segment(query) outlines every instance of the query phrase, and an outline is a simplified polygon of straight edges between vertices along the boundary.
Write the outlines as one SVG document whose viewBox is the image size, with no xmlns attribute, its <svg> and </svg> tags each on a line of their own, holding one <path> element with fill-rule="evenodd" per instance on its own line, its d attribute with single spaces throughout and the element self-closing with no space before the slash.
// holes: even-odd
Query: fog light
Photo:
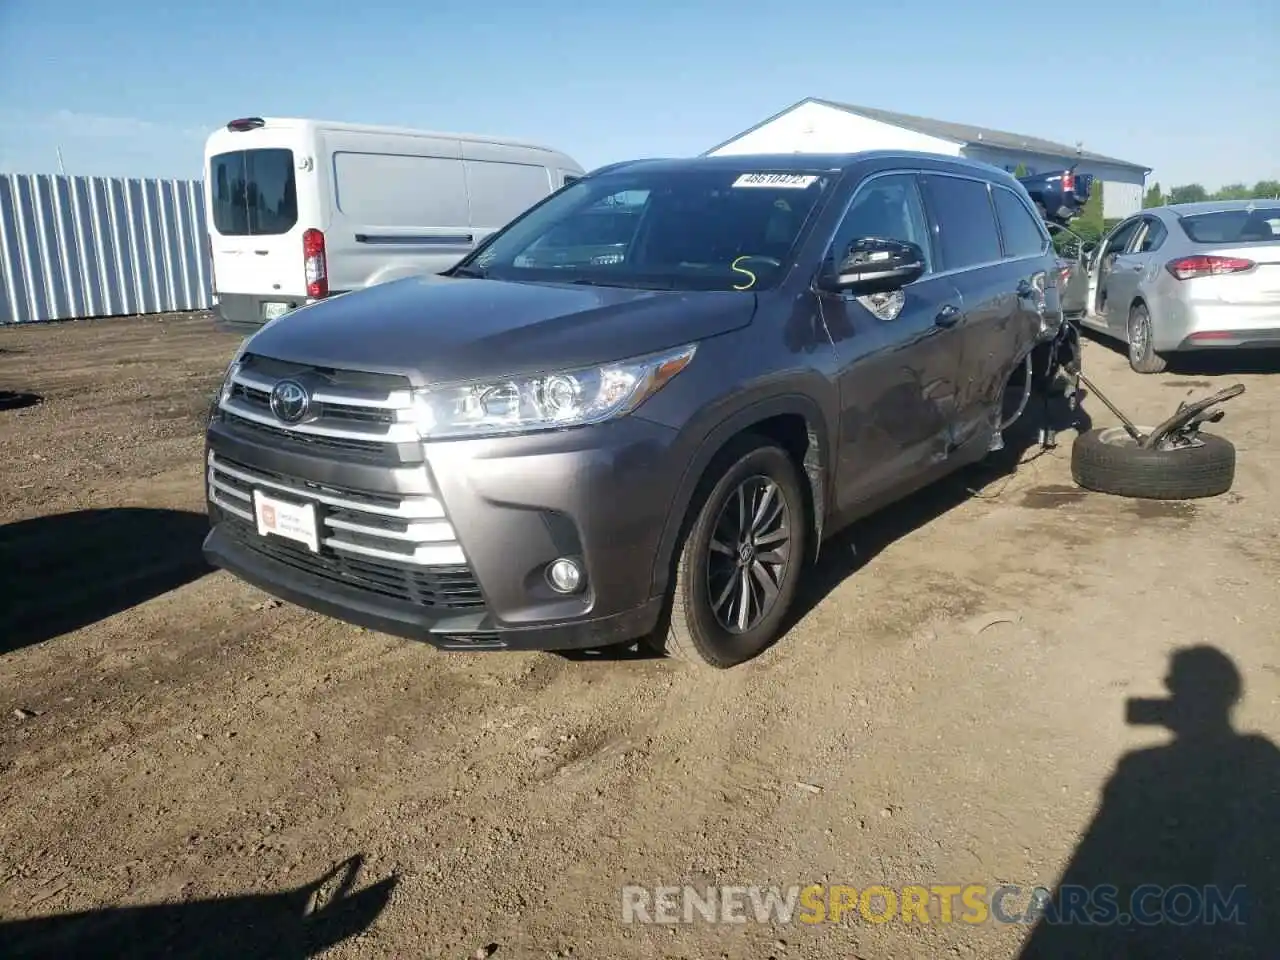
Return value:
<svg viewBox="0 0 1280 960">
<path fill-rule="evenodd" d="M 582 572 L 579 566 L 575 561 L 565 558 L 561 558 L 554 561 L 548 566 L 546 574 L 548 582 L 553 589 L 560 593 L 569 594 L 578 590 L 582 582 Z"/>
</svg>

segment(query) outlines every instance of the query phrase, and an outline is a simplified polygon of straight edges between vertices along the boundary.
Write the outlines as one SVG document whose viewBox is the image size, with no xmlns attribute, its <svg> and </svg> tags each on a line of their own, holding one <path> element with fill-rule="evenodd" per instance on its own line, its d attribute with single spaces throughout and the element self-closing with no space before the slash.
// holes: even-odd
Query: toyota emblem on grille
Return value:
<svg viewBox="0 0 1280 960">
<path fill-rule="evenodd" d="M 270 409 L 279 420 L 286 423 L 297 423 L 305 417 L 310 409 L 311 396 L 303 385 L 294 380 L 284 380 L 277 383 L 271 391 L 270 400 Z"/>
</svg>

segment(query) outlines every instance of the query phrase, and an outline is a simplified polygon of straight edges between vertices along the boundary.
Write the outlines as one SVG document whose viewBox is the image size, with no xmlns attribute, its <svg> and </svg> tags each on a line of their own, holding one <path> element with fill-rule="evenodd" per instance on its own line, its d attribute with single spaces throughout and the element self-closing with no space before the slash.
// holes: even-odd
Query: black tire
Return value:
<svg viewBox="0 0 1280 960">
<path fill-rule="evenodd" d="M 765 437 L 743 436 L 723 452 L 708 476 L 716 480 L 695 499 L 680 546 L 666 615 L 645 644 L 657 652 L 704 668 L 727 669 L 756 656 L 775 640 L 794 597 L 805 559 L 808 518 L 800 471 L 790 454 Z M 771 484 L 783 506 L 782 516 L 788 530 L 786 561 L 775 580 L 777 592 L 758 622 L 741 632 L 732 632 L 719 621 L 712 595 L 711 544 L 729 502 L 743 485 L 764 486 L 758 477 Z M 749 580 L 753 593 L 760 588 L 760 580 Z M 760 551 L 761 558 L 772 551 Z M 728 558 L 716 563 L 730 564 Z"/>
<path fill-rule="evenodd" d="M 1127 330 L 1128 356 L 1131 368 L 1136 372 L 1144 374 L 1154 374 L 1163 372 L 1167 366 L 1167 360 L 1154 351 L 1150 314 L 1145 304 L 1137 303 L 1131 307 Z M 1135 335 L 1139 329 L 1145 332 Z"/>
<path fill-rule="evenodd" d="M 1229 491 L 1234 481 L 1236 454 L 1234 444 L 1220 436 L 1200 433 L 1202 445 L 1169 450 L 1144 449 L 1137 447 L 1121 427 L 1094 428 L 1078 436 L 1073 445 L 1071 463 L 1072 477 L 1080 487 L 1098 492 L 1133 498 L 1160 500 L 1186 500 L 1217 496 Z"/>
</svg>

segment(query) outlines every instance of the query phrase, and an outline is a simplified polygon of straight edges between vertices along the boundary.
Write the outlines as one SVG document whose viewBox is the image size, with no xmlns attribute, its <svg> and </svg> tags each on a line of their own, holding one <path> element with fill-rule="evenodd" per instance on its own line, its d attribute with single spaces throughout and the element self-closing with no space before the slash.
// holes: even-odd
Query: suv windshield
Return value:
<svg viewBox="0 0 1280 960">
<path fill-rule="evenodd" d="M 1280 240 L 1280 206 L 1268 206 L 1189 215 L 1180 218 L 1180 225 L 1192 242 L 1212 244 L 1231 244 L 1251 242 Z"/>
<path fill-rule="evenodd" d="M 685 170 L 625 171 L 579 180 L 501 232 L 457 270 L 462 275 L 481 275 L 496 279 L 560 282 L 683 290 L 759 290 L 779 282 L 810 218 L 833 178 L 830 171 Z"/>
</svg>

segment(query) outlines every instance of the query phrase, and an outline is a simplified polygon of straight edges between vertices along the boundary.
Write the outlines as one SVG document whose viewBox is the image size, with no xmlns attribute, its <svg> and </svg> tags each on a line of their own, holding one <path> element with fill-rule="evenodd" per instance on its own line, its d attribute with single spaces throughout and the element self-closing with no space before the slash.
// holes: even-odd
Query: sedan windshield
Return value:
<svg viewBox="0 0 1280 960">
<path fill-rule="evenodd" d="M 456 270 L 458 275 L 502 279 L 680 290 L 760 290 L 778 284 L 810 219 L 833 178 L 830 171 L 688 170 L 624 171 L 579 180 L 508 227 Z"/>
<path fill-rule="evenodd" d="M 1184 231 L 1192 241 L 1197 243 L 1218 244 L 1235 244 L 1249 242 L 1280 240 L 1280 206 L 1273 205 L 1182 216 L 1179 221 Z"/>
</svg>

